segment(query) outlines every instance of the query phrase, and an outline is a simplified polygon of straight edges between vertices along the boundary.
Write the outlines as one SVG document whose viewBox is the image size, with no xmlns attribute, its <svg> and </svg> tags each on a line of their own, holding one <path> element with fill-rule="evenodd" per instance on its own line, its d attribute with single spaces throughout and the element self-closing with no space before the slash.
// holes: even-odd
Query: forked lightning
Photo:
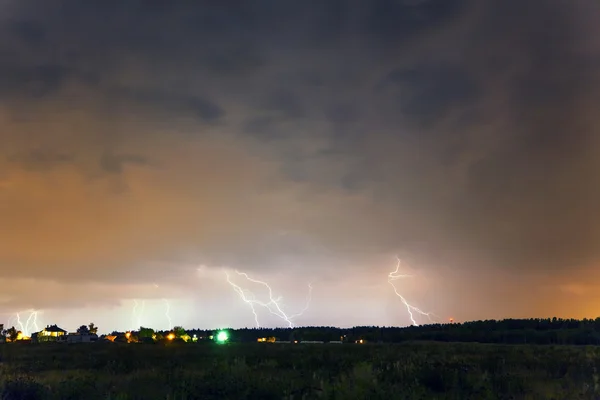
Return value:
<svg viewBox="0 0 600 400">
<path fill-rule="evenodd" d="M 16 327 L 24 336 L 29 337 L 32 333 L 40 330 L 37 322 L 38 312 L 37 310 L 29 310 L 29 315 L 24 323 L 21 317 L 21 312 L 15 312 L 14 318 L 16 321 Z M 12 325 L 11 324 L 12 317 L 9 321 L 8 325 Z"/>
<path fill-rule="evenodd" d="M 142 325 L 142 317 L 144 313 L 146 300 L 142 300 L 140 310 L 138 313 L 137 311 L 140 304 L 135 298 L 133 301 L 134 303 L 132 310 L 132 330 L 139 329 Z M 171 315 L 170 316 L 171 304 L 167 298 L 161 298 L 161 300 L 165 305 L 165 309 L 164 314 L 168 323 L 168 328 L 170 331 L 173 327 Z M 160 288 L 158 284 L 154 283 L 153 286 L 154 288 L 158 289 Z"/>
<path fill-rule="evenodd" d="M 411 321 L 414 326 L 418 326 L 420 325 L 416 322 L 414 313 L 422 315 L 428 318 L 431 323 L 435 322 L 432 318 L 435 314 L 425 312 L 414 306 L 409 303 L 405 298 L 398 290 L 393 282 L 396 280 L 405 278 L 412 277 L 412 275 L 400 274 L 399 271 L 401 265 L 401 261 L 397 256 L 397 264 L 396 269 L 388 274 L 388 282 L 393 288 L 396 295 L 400 298 L 402 302 L 405 306 L 408 312 Z"/>
<path fill-rule="evenodd" d="M 260 327 L 259 319 L 256 307 L 257 306 L 265 308 L 272 314 L 285 321 L 290 328 L 294 327 L 293 320 L 303 314 L 309 308 L 312 295 L 312 284 L 308 284 L 309 290 L 306 304 L 302 311 L 296 314 L 288 315 L 283 309 L 281 305 L 281 297 L 277 298 L 274 298 L 272 288 L 265 282 L 250 278 L 248 274 L 235 270 L 236 274 L 243 277 L 250 282 L 264 286 L 267 290 L 268 294 L 268 301 L 265 302 L 257 300 L 252 292 L 244 289 L 232 281 L 229 272 L 225 271 L 227 281 L 238 294 L 243 301 L 249 305 L 255 318 L 256 327 Z"/>
</svg>

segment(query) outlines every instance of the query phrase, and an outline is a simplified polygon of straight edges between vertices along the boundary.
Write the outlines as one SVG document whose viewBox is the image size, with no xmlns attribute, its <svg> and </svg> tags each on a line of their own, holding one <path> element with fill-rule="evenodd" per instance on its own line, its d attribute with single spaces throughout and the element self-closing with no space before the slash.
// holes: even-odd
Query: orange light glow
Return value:
<svg viewBox="0 0 600 400">
<path fill-rule="evenodd" d="M 174 340 L 175 336 L 175 334 L 174 333 L 170 333 L 167 335 L 167 339 L 170 340 Z"/>
</svg>

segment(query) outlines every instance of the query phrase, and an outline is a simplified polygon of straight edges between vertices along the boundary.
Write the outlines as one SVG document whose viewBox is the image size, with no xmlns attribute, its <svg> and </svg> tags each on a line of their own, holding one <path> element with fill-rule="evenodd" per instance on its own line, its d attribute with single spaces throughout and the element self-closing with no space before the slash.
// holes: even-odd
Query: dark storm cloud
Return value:
<svg viewBox="0 0 600 400">
<path fill-rule="evenodd" d="M 549 1 L 536 7 L 529 3 L 514 13 L 516 4 L 502 3 L 489 9 L 491 26 L 484 30 L 482 48 L 476 53 L 489 63 L 479 69 L 497 79 L 497 89 L 504 92 L 507 107 L 504 111 L 508 124 L 497 145 L 470 168 L 468 191 L 465 198 L 477 227 L 471 231 L 473 241 L 488 248 L 492 257 L 500 263 L 517 267 L 544 268 L 567 268 L 591 262 L 600 255 L 596 249 L 600 239 L 594 206 L 599 200 L 597 162 L 598 158 L 597 119 L 593 117 L 593 103 L 599 92 L 598 71 L 595 66 L 599 48 L 588 48 L 589 37 L 597 28 L 580 24 L 582 10 L 559 1 Z M 503 20 L 513 28 L 508 33 L 499 33 Z M 493 56 L 484 52 L 485 42 L 497 51 Z M 594 6 L 590 11 L 599 12 Z"/>
<path fill-rule="evenodd" d="M 21 154 L 14 154 L 7 157 L 7 160 L 12 163 L 16 163 L 22 166 L 26 169 L 33 170 L 46 170 L 55 167 L 59 165 L 71 163 L 75 161 L 75 157 L 73 154 L 59 153 L 54 153 L 46 151 L 36 150 L 30 152 Z"/>
<path fill-rule="evenodd" d="M 39 46 L 43 45 L 45 37 L 45 30 L 41 25 L 24 20 L 26 21 L 10 21 L 5 26 L 7 31 L 11 33 L 16 38 L 31 47 L 39 48 Z"/>
<path fill-rule="evenodd" d="M 265 106 L 266 110 L 273 110 L 284 117 L 292 119 L 302 118 L 306 116 L 306 110 L 300 98 L 292 92 L 281 90 L 268 96 Z"/>
<path fill-rule="evenodd" d="M 63 86 L 67 79 L 71 75 L 69 69 L 59 65 L 41 65 L 35 66 L 11 65 L 3 64 L 0 70 L 0 92 L 4 96 L 27 95 L 33 97 L 39 97 L 54 94 Z"/>
<path fill-rule="evenodd" d="M 128 164 L 139 165 L 144 166 L 151 165 L 150 161 L 145 157 L 139 155 L 131 154 L 115 154 L 104 152 L 100 159 L 100 165 L 102 169 L 106 172 L 113 173 L 119 173 L 123 172 L 124 167 Z"/>
<path fill-rule="evenodd" d="M 391 100 L 398 108 L 399 112 L 408 120 L 414 120 L 418 128 L 430 128 L 429 124 L 434 124 L 440 119 L 444 117 L 446 112 L 475 101 L 481 96 L 475 79 L 470 75 L 470 71 L 464 66 L 445 65 L 441 64 L 414 65 L 409 68 L 401 68 L 393 70 L 377 87 L 383 92 L 390 91 L 394 94 Z"/>
<path fill-rule="evenodd" d="M 174 93 L 167 90 L 160 90 L 144 88 L 121 88 L 113 90 L 115 91 L 108 96 L 112 99 L 116 98 L 125 104 L 135 104 L 169 114 L 184 113 L 189 114 L 202 120 L 208 122 L 215 122 L 224 115 L 224 110 L 217 104 L 199 95 L 180 93 Z"/>
<path fill-rule="evenodd" d="M 371 35 L 375 38 L 374 44 L 378 42 L 388 42 L 396 44 L 412 39 L 416 35 L 427 31 L 432 28 L 436 29 L 459 16 L 471 2 L 467 0 L 454 0 L 450 1 L 436 0 L 415 1 L 411 0 L 401 1 L 385 0 L 371 2 L 366 8 L 364 28 L 364 34 Z"/>
<path fill-rule="evenodd" d="M 600 221 L 595 210 L 600 199 L 598 122 L 594 108 L 600 99 L 599 46 L 600 8 L 595 2 L 426 0 L 205 2 L 59 1 L 22 0 L 11 5 L 12 18 L 0 24 L 0 98 L 5 109 L 2 154 L 13 170 L 0 174 L 0 199 L 15 207 L 7 219 L 13 226 L 11 251 L 0 252 L 5 262 L 21 266 L 13 272 L 33 274 L 39 264 L 56 276 L 64 263 L 63 279 L 153 280 L 172 267 L 201 261 L 256 270 L 275 270 L 282 260 L 293 259 L 298 266 L 333 274 L 343 268 L 360 281 L 382 262 L 381 255 L 399 252 L 425 268 L 447 265 L 469 277 L 473 271 L 545 270 L 555 278 L 565 269 L 587 266 L 599 260 Z M 77 163 L 98 167 L 107 181 L 79 179 Z M 110 189 L 117 179 L 131 189 L 116 196 Z M 32 240 L 40 245 L 35 255 L 25 251 Z M 45 206 L 50 219 L 31 212 Z M 10 113 L 30 114 L 23 123 Z"/>
<path fill-rule="evenodd" d="M 267 138 L 271 135 L 265 135 L 265 133 L 269 132 L 276 119 L 270 116 L 262 116 L 260 117 L 255 117 L 251 118 L 246 122 L 244 124 L 243 130 L 247 133 L 254 135 L 258 137 L 263 137 Z"/>
</svg>

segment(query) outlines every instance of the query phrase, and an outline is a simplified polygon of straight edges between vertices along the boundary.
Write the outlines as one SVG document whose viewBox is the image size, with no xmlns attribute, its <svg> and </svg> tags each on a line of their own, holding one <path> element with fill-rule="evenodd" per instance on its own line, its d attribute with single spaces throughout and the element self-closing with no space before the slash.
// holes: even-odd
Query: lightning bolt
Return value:
<svg viewBox="0 0 600 400">
<path fill-rule="evenodd" d="M 170 314 L 170 305 L 169 301 L 165 298 L 162 298 L 163 302 L 166 304 L 165 315 L 167 319 L 168 323 L 169 330 L 173 329 L 172 328 L 172 320 Z"/>
<path fill-rule="evenodd" d="M 255 319 L 256 326 L 260 328 L 260 324 L 258 319 L 258 315 L 255 308 L 255 304 L 265 307 L 267 307 L 267 305 L 254 299 L 253 293 L 249 293 L 252 298 L 248 298 L 242 288 L 231 281 L 229 273 L 225 271 L 227 281 L 233 288 L 237 292 L 241 299 L 245 302 L 250 306 Z"/>
<path fill-rule="evenodd" d="M 303 314 L 309 307 L 312 294 L 312 286 L 309 282 L 309 292 L 306 305 L 301 312 L 290 316 L 282 309 L 281 302 L 281 297 L 277 298 L 274 298 L 273 291 L 269 284 L 263 281 L 261 281 L 251 278 L 247 274 L 236 270 L 235 273 L 253 283 L 263 286 L 267 289 L 269 301 L 265 302 L 257 300 L 252 292 L 243 289 L 232 281 L 229 272 L 225 271 L 227 281 L 244 302 L 250 306 L 255 319 L 256 326 L 260 328 L 260 324 L 256 307 L 262 307 L 267 309 L 272 314 L 285 321 L 290 328 L 294 327 L 293 319 Z"/>
<path fill-rule="evenodd" d="M 136 311 L 138 306 L 138 302 L 135 298 L 133 301 L 134 303 L 132 310 L 132 314 L 131 319 L 132 319 L 131 324 L 131 328 L 133 331 L 136 327 L 135 326 L 135 321 Z"/>
<path fill-rule="evenodd" d="M 144 313 L 145 309 L 145 300 L 142 300 L 141 309 L 140 313 L 138 317 L 138 322 L 137 324 L 138 330 L 140 326 L 141 328 L 141 323 L 142 317 Z"/>
<path fill-rule="evenodd" d="M 164 314 L 168 322 L 168 329 L 171 330 L 173 326 L 171 317 L 170 312 L 171 307 L 170 302 L 165 298 L 160 299 L 165 303 L 166 309 L 165 307 L 165 312 Z M 158 289 L 159 289 L 159 285 L 155 283 L 154 282 L 153 286 Z"/>
<path fill-rule="evenodd" d="M 312 298 L 312 293 L 313 287 L 311 283 L 309 281 L 308 286 L 309 289 L 308 292 L 305 307 L 298 313 L 291 316 L 290 319 L 292 320 L 298 317 L 303 315 L 308 309 L 310 305 Z"/>
<path fill-rule="evenodd" d="M 38 312 L 37 310 L 30 310 L 27 318 L 24 324 L 21 318 L 21 312 L 16 312 L 14 317 L 16 320 L 16 325 L 23 335 L 29 337 L 34 331 L 38 331 L 40 330 L 37 322 Z M 12 319 L 12 317 L 9 321 L 9 326 Z"/>
<path fill-rule="evenodd" d="M 396 287 L 393 282 L 396 280 L 405 278 L 412 277 L 412 275 L 400 274 L 399 272 L 401 261 L 397 256 L 397 262 L 396 269 L 388 274 L 388 283 L 393 287 L 395 294 L 399 297 L 406 308 L 412 323 L 415 326 L 419 326 L 415 319 L 415 314 L 419 314 L 427 317 L 431 323 L 435 321 L 431 317 L 436 315 L 432 313 L 427 313 L 412 305 L 399 293 Z"/>
<path fill-rule="evenodd" d="M 140 304 L 135 298 L 133 301 L 134 303 L 132 310 L 132 322 L 131 320 L 132 330 L 140 329 L 139 328 L 141 325 L 142 316 L 144 312 L 145 306 L 145 300 L 141 301 L 141 309 L 139 313 L 136 312 L 138 307 Z"/>
</svg>

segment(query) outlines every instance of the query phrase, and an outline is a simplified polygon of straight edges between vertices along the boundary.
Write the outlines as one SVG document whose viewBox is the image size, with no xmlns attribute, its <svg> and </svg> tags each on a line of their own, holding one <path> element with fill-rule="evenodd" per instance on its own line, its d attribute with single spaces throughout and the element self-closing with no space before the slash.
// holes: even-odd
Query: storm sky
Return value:
<svg viewBox="0 0 600 400">
<path fill-rule="evenodd" d="M 7 322 L 15 311 L 40 310 L 39 325 L 55 323 L 69 330 L 93 320 L 103 332 L 143 325 L 167 329 L 166 302 L 174 325 L 204 328 L 254 326 L 253 314 L 227 282 L 225 272 L 237 269 L 270 284 L 291 315 L 304 308 L 309 281 L 313 287 L 311 305 L 296 325 L 409 325 L 408 313 L 386 279 L 401 257 L 401 272 L 412 275 L 394 283 L 410 302 L 446 321 L 514 317 L 597 317 L 600 311 L 600 113 L 600 5 L 595 0 L 307 0 L 199 1 L 69 0 L 5 0 L 0 5 L 0 310 Z M 268 292 L 232 273 L 236 283 L 252 290 L 257 299 L 268 301 Z M 259 315 L 262 326 L 286 325 L 263 309 Z"/>
</svg>

